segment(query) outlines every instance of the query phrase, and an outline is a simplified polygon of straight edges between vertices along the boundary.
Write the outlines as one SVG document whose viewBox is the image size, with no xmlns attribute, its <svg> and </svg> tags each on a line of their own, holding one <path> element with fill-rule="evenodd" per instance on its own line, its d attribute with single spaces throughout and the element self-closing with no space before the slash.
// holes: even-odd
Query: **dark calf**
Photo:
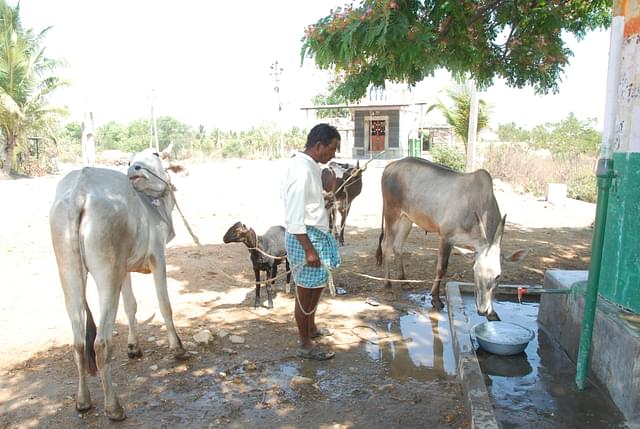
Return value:
<svg viewBox="0 0 640 429">
<path fill-rule="evenodd" d="M 329 213 L 330 227 L 338 239 L 340 244 L 344 246 L 344 232 L 346 221 L 352 202 L 362 192 L 362 170 L 359 169 L 359 160 L 355 166 L 346 163 L 330 162 L 326 168 L 322 171 L 323 187 L 327 194 L 325 197 L 326 206 Z M 338 211 L 341 217 L 339 231 L 336 224 L 337 215 Z"/>
<path fill-rule="evenodd" d="M 255 291 L 255 308 L 260 307 L 260 289 L 261 283 L 260 274 L 261 270 L 266 272 L 266 277 L 265 284 L 267 289 L 268 301 L 268 308 L 273 309 L 272 290 L 272 286 L 275 282 L 274 278 L 277 276 L 277 266 L 284 261 L 287 272 L 290 272 L 289 263 L 286 257 L 285 236 L 285 228 L 281 226 L 274 226 L 268 229 L 264 235 L 258 236 L 253 229 L 248 227 L 241 222 L 237 222 L 228 229 L 223 238 L 223 243 L 240 242 L 245 244 L 249 250 L 255 277 L 256 290 Z M 291 273 L 287 273 L 287 290 L 289 289 Z"/>
</svg>

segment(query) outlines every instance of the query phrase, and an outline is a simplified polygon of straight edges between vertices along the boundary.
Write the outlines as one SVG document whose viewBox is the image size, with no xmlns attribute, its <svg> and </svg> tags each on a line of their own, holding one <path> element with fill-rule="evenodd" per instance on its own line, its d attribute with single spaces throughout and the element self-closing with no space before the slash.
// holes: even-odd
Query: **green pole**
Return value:
<svg viewBox="0 0 640 429">
<path fill-rule="evenodd" d="M 589 369 L 589 355 L 591 347 L 595 313 L 596 309 L 603 248 L 609 193 L 614 172 L 612 159 L 601 158 L 598 162 L 597 175 L 598 190 L 595 222 L 592 240 L 592 255 L 589 269 L 587 289 L 585 295 L 585 302 L 577 362 L 576 384 L 579 390 L 584 390 Z"/>
</svg>

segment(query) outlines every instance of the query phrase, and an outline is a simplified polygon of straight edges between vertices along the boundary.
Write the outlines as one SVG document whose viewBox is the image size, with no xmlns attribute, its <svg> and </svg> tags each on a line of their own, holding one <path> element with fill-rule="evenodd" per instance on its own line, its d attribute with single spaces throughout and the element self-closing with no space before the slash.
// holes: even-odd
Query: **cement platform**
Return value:
<svg viewBox="0 0 640 429">
<path fill-rule="evenodd" d="M 624 311 L 615 305 L 600 297 L 598 301 L 594 324 L 589 376 L 606 389 L 611 398 L 630 424 L 635 425 L 640 424 L 640 326 L 637 315 Z M 584 292 L 588 275 L 587 271 L 550 270 L 545 273 L 544 289 L 573 288 L 569 294 L 541 294 L 538 320 L 540 325 L 550 337 L 557 341 L 571 359 L 576 362 L 580 338 L 580 331 L 584 308 Z"/>
</svg>

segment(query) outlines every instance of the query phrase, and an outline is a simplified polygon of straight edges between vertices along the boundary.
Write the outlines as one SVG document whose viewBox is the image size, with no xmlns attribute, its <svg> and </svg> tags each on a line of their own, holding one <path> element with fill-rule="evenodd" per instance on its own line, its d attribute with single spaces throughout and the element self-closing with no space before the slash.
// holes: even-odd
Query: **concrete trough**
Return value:
<svg viewBox="0 0 640 429">
<path fill-rule="evenodd" d="M 484 380 L 470 335 L 469 319 L 465 316 L 459 282 L 448 282 L 446 288 L 448 311 L 454 350 L 458 367 L 458 373 L 464 394 L 471 423 L 471 428 L 495 429 L 499 428 Z"/>
</svg>

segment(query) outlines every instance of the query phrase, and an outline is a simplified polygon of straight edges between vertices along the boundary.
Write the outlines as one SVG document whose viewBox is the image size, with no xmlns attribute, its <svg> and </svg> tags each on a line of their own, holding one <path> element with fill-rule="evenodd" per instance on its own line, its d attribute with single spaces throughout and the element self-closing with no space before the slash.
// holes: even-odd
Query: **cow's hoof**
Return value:
<svg viewBox="0 0 640 429">
<path fill-rule="evenodd" d="M 268 309 L 272 310 L 274 307 L 273 303 L 271 301 L 268 305 Z"/>
<path fill-rule="evenodd" d="M 386 291 L 388 296 L 388 299 L 392 301 L 396 301 L 400 300 L 401 296 L 400 291 L 395 289 L 396 288 L 391 288 Z"/>
<path fill-rule="evenodd" d="M 492 321 L 502 321 L 496 312 L 493 312 L 488 315 L 487 316 L 487 320 Z"/>
<path fill-rule="evenodd" d="M 190 357 L 189 353 L 183 348 L 179 348 L 181 349 L 175 349 L 173 352 L 174 358 L 177 360 L 188 360 Z"/>
<path fill-rule="evenodd" d="M 440 311 L 444 309 L 444 305 L 441 300 L 432 300 L 432 308 L 438 311 Z"/>
<path fill-rule="evenodd" d="M 112 409 L 108 409 L 106 410 L 106 414 L 109 419 L 113 421 L 121 421 L 127 418 L 123 408 L 118 404 L 117 405 L 117 406 Z"/>
<path fill-rule="evenodd" d="M 142 349 L 137 345 L 132 344 L 128 344 L 127 349 L 127 354 L 130 359 L 139 358 L 143 356 Z"/>
<path fill-rule="evenodd" d="M 92 406 L 91 402 L 76 402 L 76 406 L 75 407 L 78 412 L 83 413 L 91 409 L 93 407 Z"/>
</svg>

